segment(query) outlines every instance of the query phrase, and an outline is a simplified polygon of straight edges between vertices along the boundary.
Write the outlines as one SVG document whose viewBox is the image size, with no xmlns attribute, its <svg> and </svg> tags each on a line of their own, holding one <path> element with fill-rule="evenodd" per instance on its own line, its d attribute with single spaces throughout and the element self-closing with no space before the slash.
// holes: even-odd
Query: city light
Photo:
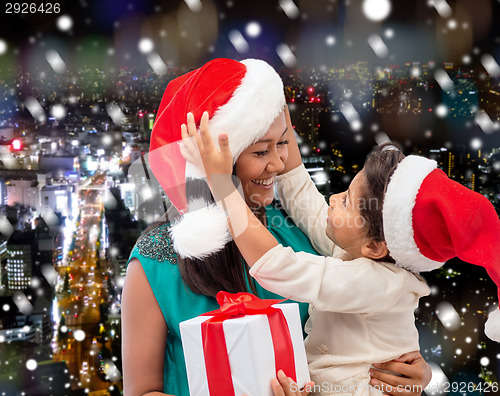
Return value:
<svg viewBox="0 0 500 396">
<path fill-rule="evenodd" d="M 12 149 L 16 151 L 18 151 L 22 149 L 22 144 L 21 140 L 17 139 L 14 139 L 12 142 Z"/>
</svg>

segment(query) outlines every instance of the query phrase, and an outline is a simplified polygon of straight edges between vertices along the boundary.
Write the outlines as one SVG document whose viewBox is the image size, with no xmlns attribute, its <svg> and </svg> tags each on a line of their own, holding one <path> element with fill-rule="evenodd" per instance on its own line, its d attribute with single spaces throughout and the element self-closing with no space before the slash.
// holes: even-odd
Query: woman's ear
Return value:
<svg viewBox="0 0 500 396">
<path fill-rule="evenodd" d="M 373 259 L 380 259 L 388 255 L 388 251 L 387 246 L 385 241 L 378 242 L 371 240 L 361 247 L 361 254 L 365 257 Z"/>
</svg>

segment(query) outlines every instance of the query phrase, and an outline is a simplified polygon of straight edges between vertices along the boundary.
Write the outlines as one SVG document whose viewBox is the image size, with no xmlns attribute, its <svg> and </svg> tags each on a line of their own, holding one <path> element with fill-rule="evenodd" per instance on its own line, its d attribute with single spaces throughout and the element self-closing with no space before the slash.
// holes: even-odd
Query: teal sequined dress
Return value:
<svg viewBox="0 0 500 396">
<path fill-rule="evenodd" d="M 180 396 L 189 396 L 186 371 L 179 328 L 179 323 L 197 316 L 203 313 L 220 308 L 214 298 L 192 293 L 183 282 L 177 264 L 177 259 L 168 232 L 168 225 L 164 224 L 152 230 L 138 241 L 131 253 L 129 260 L 135 258 L 140 261 L 152 290 L 165 319 L 168 328 L 167 343 L 165 354 L 164 379 L 164 393 Z M 279 203 L 275 203 L 266 207 L 268 229 L 282 245 L 291 247 L 296 251 L 303 251 L 317 254 L 305 234 L 287 217 L 285 212 L 278 207 Z M 257 284 L 257 296 L 265 299 L 280 297 L 264 289 Z M 300 309 L 303 326 L 307 318 L 308 304 L 300 303 Z"/>
</svg>

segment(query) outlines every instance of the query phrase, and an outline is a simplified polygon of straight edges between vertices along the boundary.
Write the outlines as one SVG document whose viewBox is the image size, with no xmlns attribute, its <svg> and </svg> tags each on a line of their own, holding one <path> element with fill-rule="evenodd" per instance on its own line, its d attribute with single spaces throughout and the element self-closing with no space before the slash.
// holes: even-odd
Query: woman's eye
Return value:
<svg viewBox="0 0 500 396">
<path fill-rule="evenodd" d="M 343 207 L 346 207 L 347 196 L 348 195 L 344 196 L 343 201 L 342 200 Z"/>
<path fill-rule="evenodd" d="M 287 140 L 283 140 L 285 141 L 278 142 L 278 145 L 285 145 L 289 144 L 289 141 Z"/>
<path fill-rule="evenodd" d="M 267 149 L 266 151 L 262 151 L 256 152 L 254 153 L 258 156 L 263 156 L 267 154 L 268 153 Z"/>
</svg>

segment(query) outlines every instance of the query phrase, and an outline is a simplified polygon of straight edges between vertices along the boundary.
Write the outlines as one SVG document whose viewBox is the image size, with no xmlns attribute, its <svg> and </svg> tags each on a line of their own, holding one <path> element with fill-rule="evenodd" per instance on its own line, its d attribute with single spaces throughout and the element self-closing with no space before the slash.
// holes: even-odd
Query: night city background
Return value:
<svg viewBox="0 0 500 396">
<path fill-rule="evenodd" d="M 486 196 L 500 213 L 500 0 L 179 0 L 109 0 L 35 1 L 28 3 L 3 3 L 0 19 L 0 395 L 117 395 L 121 394 L 120 299 L 128 255 L 141 232 L 165 211 L 155 182 L 145 167 L 151 129 L 164 89 L 170 80 L 216 57 L 264 59 L 277 69 L 284 81 L 285 93 L 306 166 L 324 196 L 345 189 L 374 145 L 389 139 L 399 142 L 405 151 L 435 159 L 449 177 Z M 497 289 L 482 268 L 452 260 L 439 270 L 423 274 L 434 292 L 422 300 L 416 313 L 422 355 L 432 365 L 434 394 L 484 394 L 470 386 L 500 381 L 500 345 L 487 339 L 482 330 L 488 313 L 497 307 Z M 445 382 L 466 383 L 446 389 Z"/>
</svg>

